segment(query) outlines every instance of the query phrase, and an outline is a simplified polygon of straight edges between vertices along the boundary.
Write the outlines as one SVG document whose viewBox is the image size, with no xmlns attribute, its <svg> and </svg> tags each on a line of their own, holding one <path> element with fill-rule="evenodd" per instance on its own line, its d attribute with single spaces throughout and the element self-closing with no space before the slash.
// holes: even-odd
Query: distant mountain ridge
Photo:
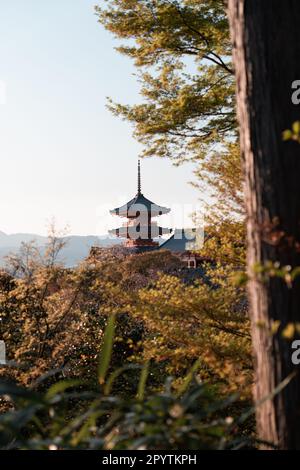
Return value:
<svg viewBox="0 0 300 470">
<path fill-rule="evenodd" d="M 66 245 L 62 250 L 60 256 L 60 260 L 63 261 L 66 266 L 70 267 L 76 265 L 88 256 L 91 246 L 98 246 L 107 247 L 118 244 L 120 241 L 104 235 L 100 236 L 89 235 L 85 236 L 71 235 L 64 237 L 67 241 Z M 10 253 L 14 253 L 18 252 L 22 242 L 27 243 L 34 240 L 41 249 L 47 244 L 48 237 L 30 233 L 23 233 L 7 234 L 1 231 L 0 232 L 0 266 L 3 266 L 5 261 L 4 258 Z"/>
</svg>

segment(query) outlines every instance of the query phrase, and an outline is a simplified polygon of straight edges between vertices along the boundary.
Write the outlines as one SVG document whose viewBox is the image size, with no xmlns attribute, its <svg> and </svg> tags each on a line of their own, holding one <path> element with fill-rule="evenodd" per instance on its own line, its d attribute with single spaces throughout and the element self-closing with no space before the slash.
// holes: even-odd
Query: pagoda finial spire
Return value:
<svg viewBox="0 0 300 470">
<path fill-rule="evenodd" d="M 141 193 L 141 173 L 140 164 L 140 160 L 138 160 L 138 195 L 142 194 Z"/>
</svg>

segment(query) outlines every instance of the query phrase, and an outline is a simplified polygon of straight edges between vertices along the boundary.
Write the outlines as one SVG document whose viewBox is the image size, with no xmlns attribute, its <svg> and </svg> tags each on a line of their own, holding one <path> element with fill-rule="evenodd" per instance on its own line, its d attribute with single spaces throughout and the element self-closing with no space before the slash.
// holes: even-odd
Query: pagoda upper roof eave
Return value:
<svg viewBox="0 0 300 470">
<path fill-rule="evenodd" d="M 134 217 L 137 215 L 132 214 L 128 214 L 129 211 L 128 210 L 124 211 L 118 210 L 118 208 L 114 209 L 109 211 L 111 215 L 115 215 L 117 216 L 127 218 Z M 166 214 L 170 212 L 170 209 L 158 206 L 157 205 L 157 210 L 155 207 L 155 210 L 151 210 L 151 216 L 154 217 L 155 217 Z M 148 212 L 147 210 L 144 212 Z"/>
<path fill-rule="evenodd" d="M 170 209 L 156 204 L 151 201 L 143 196 L 143 194 L 137 194 L 134 198 L 122 206 L 109 211 L 113 215 L 117 215 L 121 217 L 126 217 L 126 218 L 135 216 L 135 212 L 139 212 L 139 213 L 143 212 L 143 207 L 145 212 L 150 213 L 153 217 L 165 214 L 170 212 Z M 133 214 L 128 214 L 130 210 Z"/>
</svg>

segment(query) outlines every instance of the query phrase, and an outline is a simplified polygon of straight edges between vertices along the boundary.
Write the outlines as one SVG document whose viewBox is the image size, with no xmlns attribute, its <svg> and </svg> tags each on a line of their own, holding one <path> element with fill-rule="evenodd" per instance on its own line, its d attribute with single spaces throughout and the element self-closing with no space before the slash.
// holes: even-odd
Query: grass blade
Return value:
<svg viewBox="0 0 300 470">
<path fill-rule="evenodd" d="M 111 315 L 108 320 L 108 322 L 105 330 L 103 344 L 99 355 L 98 376 L 98 380 L 100 385 L 104 385 L 106 376 L 108 370 L 111 358 L 114 339 L 115 327 L 115 315 Z"/>
<path fill-rule="evenodd" d="M 149 361 L 147 361 L 144 365 L 142 369 L 138 386 L 137 397 L 138 400 L 142 401 L 144 398 L 145 389 L 146 383 L 148 377 L 149 371 Z"/>
</svg>

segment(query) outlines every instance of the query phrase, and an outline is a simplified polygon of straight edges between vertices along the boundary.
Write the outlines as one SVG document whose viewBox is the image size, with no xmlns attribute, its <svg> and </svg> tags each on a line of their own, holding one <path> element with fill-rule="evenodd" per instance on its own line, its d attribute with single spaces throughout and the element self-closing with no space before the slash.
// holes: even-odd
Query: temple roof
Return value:
<svg viewBox="0 0 300 470">
<path fill-rule="evenodd" d="M 139 213 L 143 212 L 147 212 L 153 217 L 155 217 L 170 212 L 170 209 L 162 206 L 157 205 L 140 193 L 137 193 L 135 197 L 121 207 L 111 210 L 110 213 L 116 215 L 123 217 L 136 217 Z"/>
<path fill-rule="evenodd" d="M 193 246 L 195 242 L 196 238 L 196 229 L 175 229 L 175 230 L 172 236 L 160 245 L 159 249 L 164 249 L 169 250 L 175 252 L 184 252 L 189 250 L 193 250 Z"/>
<path fill-rule="evenodd" d="M 141 180 L 140 165 L 140 161 L 138 161 L 138 182 L 137 193 L 134 198 L 122 206 L 111 210 L 110 213 L 114 215 L 128 218 L 132 217 L 136 217 L 142 213 L 146 213 L 154 217 L 170 212 L 170 209 L 162 206 L 157 205 L 150 200 L 145 197 L 141 192 Z"/>
</svg>

